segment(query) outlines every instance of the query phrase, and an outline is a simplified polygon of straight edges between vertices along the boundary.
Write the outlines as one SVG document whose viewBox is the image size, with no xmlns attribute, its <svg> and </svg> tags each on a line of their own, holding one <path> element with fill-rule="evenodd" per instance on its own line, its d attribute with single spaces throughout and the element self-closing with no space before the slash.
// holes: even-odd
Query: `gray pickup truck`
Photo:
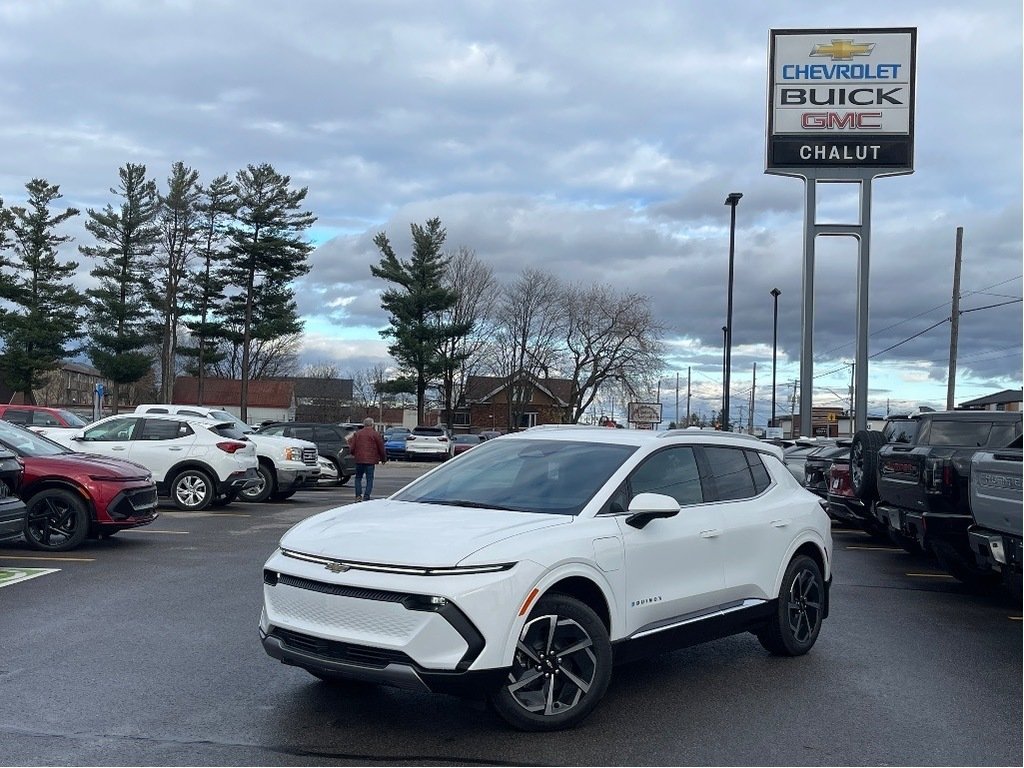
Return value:
<svg viewBox="0 0 1024 768">
<path fill-rule="evenodd" d="M 1024 524 L 1024 486 L 1022 482 L 1022 457 L 1021 440 L 1019 437 L 1012 448 L 996 451 L 980 451 L 974 455 L 971 466 L 970 483 L 970 506 L 974 521 L 968 531 L 970 545 L 979 566 L 1000 573 L 1005 577 L 1022 571 L 1022 528 Z"/>
</svg>

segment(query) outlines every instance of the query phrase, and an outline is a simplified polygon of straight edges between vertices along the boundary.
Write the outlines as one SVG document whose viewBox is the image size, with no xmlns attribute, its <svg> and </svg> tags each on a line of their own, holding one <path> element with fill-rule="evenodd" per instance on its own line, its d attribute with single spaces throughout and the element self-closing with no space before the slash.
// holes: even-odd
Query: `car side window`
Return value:
<svg viewBox="0 0 1024 768">
<path fill-rule="evenodd" d="M 284 434 L 285 430 L 284 426 L 279 425 L 277 426 L 270 426 L 262 428 L 260 431 L 261 434 L 271 435 L 275 435 L 280 436 Z"/>
<path fill-rule="evenodd" d="M 703 450 L 708 461 L 716 491 L 716 499 L 722 501 L 749 498 L 757 495 L 753 476 L 743 450 L 738 448 L 715 446 L 705 446 Z"/>
<path fill-rule="evenodd" d="M 771 478 L 763 462 L 759 453 L 755 451 L 744 451 L 748 463 L 754 480 L 756 494 L 759 494 L 768 488 L 771 483 Z"/>
<path fill-rule="evenodd" d="M 32 413 L 32 418 L 31 422 L 33 426 L 62 426 L 61 422 L 53 415 L 45 412 L 38 411 Z"/>
<path fill-rule="evenodd" d="M 662 450 L 652 455 L 639 466 L 629 478 L 629 498 L 645 492 L 662 494 L 671 496 L 682 506 L 702 503 L 704 499 L 696 459 L 692 448 L 684 446 L 677 446 Z"/>
<path fill-rule="evenodd" d="M 188 436 L 194 433 L 189 423 L 170 420 L 154 419 L 145 419 L 143 426 L 140 440 L 170 440 Z"/>
<path fill-rule="evenodd" d="M 313 433 L 314 431 L 312 427 L 293 427 L 291 430 L 291 437 L 302 440 L 313 441 L 314 439 Z"/>
<path fill-rule="evenodd" d="M 169 412 L 167 408 L 153 407 L 145 409 L 145 413 L 164 414 L 168 414 Z"/>
<path fill-rule="evenodd" d="M 135 418 L 124 418 L 122 419 L 114 419 L 87 430 L 83 433 L 84 439 L 91 441 L 111 441 L 132 440 L 139 420 Z"/>
<path fill-rule="evenodd" d="M 332 427 L 318 426 L 315 430 L 316 441 L 332 441 L 336 442 L 341 441 L 344 439 L 341 433 L 336 429 Z"/>
<path fill-rule="evenodd" d="M 29 411 L 8 408 L 3 415 L 3 420 L 20 425 L 26 425 L 30 423 L 31 419 L 31 412 Z"/>
<path fill-rule="evenodd" d="M 199 417 L 202 418 L 207 418 L 207 414 L 196 411 L 184 409 L 177 411 L 178 415 Z"/>
<path fill-rule="evenodd" d="M 993 424 L 989 439 L 988 446 L 997 449 L 1002 449 L 1010 447 L 1014 440 L 1021 435 L 1021 422 L 1013 423 L 1003 423 Z"/>
</svg>

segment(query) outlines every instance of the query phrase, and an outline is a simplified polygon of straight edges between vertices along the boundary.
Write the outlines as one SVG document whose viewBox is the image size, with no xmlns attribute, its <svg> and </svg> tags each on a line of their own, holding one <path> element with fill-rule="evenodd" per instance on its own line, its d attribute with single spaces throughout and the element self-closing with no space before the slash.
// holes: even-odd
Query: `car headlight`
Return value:
<svg viewBox="0 0 1024 768">
<path fill-rule="evenodd" d="M 288 447 L 284 449 L 284 459 L 288 461 L 302 461 L 302 449 L 298 447 L 292 447 Z"/>
</svg>

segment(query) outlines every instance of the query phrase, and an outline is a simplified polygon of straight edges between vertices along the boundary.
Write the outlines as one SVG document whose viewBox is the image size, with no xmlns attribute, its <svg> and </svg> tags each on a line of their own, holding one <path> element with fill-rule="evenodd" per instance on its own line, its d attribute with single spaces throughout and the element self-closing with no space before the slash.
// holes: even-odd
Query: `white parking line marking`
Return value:
<svg viewBox="0 0 1024 768">
<path fill-rule="evenodd" d="M 120 532 L 123 533 L 140 533 L 163 534 L 186 535 L 190 532 L 186 531 L 161 530 L 155 529 L 135 528 L 137 529 L 130 529 Z"/>
<path fill-rule="evenodd" d="M 31 579 L 40 576 L 58 572 L 61 569 L 51 568 L 0 568 L 0 588 Z"/>
<path fill-rule="evenodd" d="M 943 579 L 955 579 L 955 577 L 951 575 L 943 573 L 910 572 L 909 572 L 904 575 L 912 577 L 934 578 Z"/>
<path fill-rule="evenodd" d="M 1024 616 L 1009 616 L 1008 619 L 1012 621 L 1020 621 L 1024 620 Z"/>
<path fill-rule="evenodd" d="M 55 561 L 78 562 L 94 562 L 95 558 L 56 557 L 32 556 L 26 556 L 0 555 L 0 560 L 40 560 Z"/>
</svg>

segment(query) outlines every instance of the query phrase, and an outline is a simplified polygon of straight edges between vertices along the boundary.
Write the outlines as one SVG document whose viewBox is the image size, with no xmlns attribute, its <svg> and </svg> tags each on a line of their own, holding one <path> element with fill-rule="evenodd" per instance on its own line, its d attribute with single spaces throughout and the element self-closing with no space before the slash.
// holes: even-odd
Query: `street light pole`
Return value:
<svg viewBox="0 0 1024 768">
<path fill-rule="evenodd" d="M 736 207 L 743 193 L 733 192 L 726 197 L 725 204 L 731 208 L 730 219 L 730 233 L 728 271 L 728 287 L 725 355 L 724 388 L 723 424 L 722 431 L 729 431 L 729 405 L 731 370 L 731 353 L 733 322 L 733 297 Z"/>
<path fill-rule="evenodd" d="M 772 399 L 771 424 L 773 427 L 777 426 L 776 421 L 776 375 L 777 353 L 778 312 L 778 298 L 781 294 L 781 290 L 776 287 L 771 290 L 774 301 L 773 334 L 773 356 L 772 379 Z"/>
<path fill-rule="evenodd" d="M 724 415 L 728 400 L 727 397 L 726 370 L 726 348 L 728 341 L 728 326 L 722 326 L 723 336 L 723 384 L 722 407 L 719 423 L 720 430 L 725 422 Z"/>
</svg>

